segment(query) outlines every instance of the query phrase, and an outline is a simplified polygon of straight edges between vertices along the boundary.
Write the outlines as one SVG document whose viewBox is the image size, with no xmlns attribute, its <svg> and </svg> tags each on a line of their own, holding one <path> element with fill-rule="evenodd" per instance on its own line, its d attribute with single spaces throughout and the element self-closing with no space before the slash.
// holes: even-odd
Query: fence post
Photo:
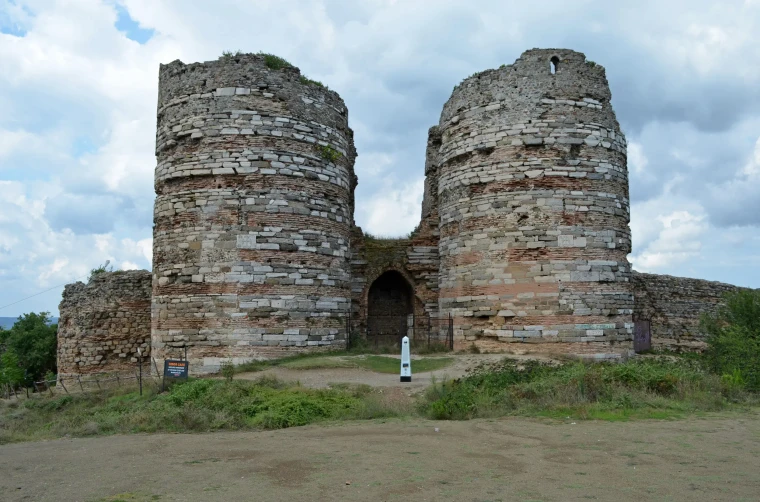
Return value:
<svg viewBox="0 0 760 502">
<path fill-rule="evenodd" d="M 141 397 L 143 392 L 142 387 L 142 358 L 140 349 L 138 349 L 138 353 L 139 375 L 139 383 L 140 395 Z"/>
<path fill-rule="evenodd" d="M 429 314 L 428 312 L 427 319 L 427 342 L 428 348 L 430 347 L 431 331 L 431 319 Z"/>
<path fill-rule="evenodd" d="M 59 380 L 61 386 L 63 387 L 66 394 L 70 394 L 69 393 L 67 389 L 64 384 L 63 380 L 65 379 L 61 378 Z"/>
<path fill-rule="evenodd" d="M 449 312 L 448 319 L 448 324 L 449 346 L 450 350 L 454 350 L 454 340 L 453 323 L 453 319 L 450 313 Z"/>
</svg>

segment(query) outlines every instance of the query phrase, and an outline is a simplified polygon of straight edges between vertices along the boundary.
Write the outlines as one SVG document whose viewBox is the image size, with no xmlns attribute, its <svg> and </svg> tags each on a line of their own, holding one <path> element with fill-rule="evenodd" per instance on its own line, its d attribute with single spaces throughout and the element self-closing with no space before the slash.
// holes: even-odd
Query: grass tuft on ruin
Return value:
<svg viewBox="0 0 760 502">
<path fill-rule="evenodd" d="M 329 144 L 325 145 L 318 145 L 317 148 L 321 157 L 325 160 L 332 163 L 336 162 L 341 157 L 341 153 L 330 145 Z"/>
</svg>

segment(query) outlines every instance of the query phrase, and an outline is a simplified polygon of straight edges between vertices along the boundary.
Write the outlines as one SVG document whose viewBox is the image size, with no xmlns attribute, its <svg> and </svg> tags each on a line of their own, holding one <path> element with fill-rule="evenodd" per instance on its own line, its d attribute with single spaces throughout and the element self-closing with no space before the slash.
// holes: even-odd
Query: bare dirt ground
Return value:
<svg viewBox="0 0 760 502">
<path fill-rule="evenodd" d="M 504 354 L 442 354 L 438 356 L 413 356 L 411 363 L 413 375 L 411 383 L 400 383 L 399 374 L 386 374 L 358 368 L 332 368 L 303 370 L 299 369 L 291 369 L 279 366 L 272 367 L 260 372 L 246 373 L 234 376 L 241 379 L 256 379 L 262 376 L 274 376 L 285 381 L 298 381 L 303 386 L 313 388 L 325 388 L 335 383 L 364 384 L 376 387 L 399 387 L 410 390 L 414 393 L 421 391 L 428 387 L 434 378 L 438 381 L 457 378 L 464 376 L 466 371 L 482 363 L 496 362 L 508 357 L 514 359 L 535 359 L 550 360 L 545 357 L 512 355 Z M 434 357 L 446 357 L 455 359 L 450 366 L 430 372 L 415 372 L 415 360 Z M 363 356 L 337 356 L 333 359 L 350 359 Z M 401 357 L 392 355 L 383 355 L 383 357 Z"/>
<path fill-rule="evenodd" d="M 436 422 L 416 419 L 319 425 L 268 432 L 245 432 L 190 435 L 140 435 L 61 440 L 0 446 L 0 501 L 82 501 L 117 500 L 204 501 L 382 501 L 403 500 L 426 501 L 528 501 L 613 500 L 617 502 L 650 500 L 667 501 L 756 501 L 760 496 L 760 474 L 757 469 L 760 452 L 760 415 L 747 413 L 675 421 L 581 422 L 513 419 Z"/>
</svg>

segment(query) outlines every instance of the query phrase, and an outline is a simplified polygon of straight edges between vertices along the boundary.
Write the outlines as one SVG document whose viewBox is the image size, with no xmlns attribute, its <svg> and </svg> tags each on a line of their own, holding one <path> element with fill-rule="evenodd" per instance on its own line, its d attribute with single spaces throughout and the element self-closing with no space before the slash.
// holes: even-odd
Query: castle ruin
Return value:
<svg viewBox="0 0 760 502">
<path fill-rule="evenodd" d="M 454 348 L 478 347 L 495 350 L 573 354 L 597 358 L 620 358 L 632 354 L 635 321 L 651 321 L 654 347 L 698 348 L 702 342 L 696 324 L 696 312 L 714 309 L 730 285 L 632 272 L 627 257 L 631 250 L 626 142 L 613 111 L 604 68 L 565 48 L 526 51 L 514 64 L 475 74 L 458 85 L 444 107 L 438 125 L 430 128 L 425 161 L 425 188 L 420 225 L 405 239 L 379 239 L 366 235 L 354 224 L 355 149 L 346 106 L 337 93 L 305 78 L 295 66 L 273 67 L 264 55 L 244 54 L 188 65 L 178 61 L 160 67 L 157 134 L 152 279 L 144 274 L 139 285 L 126 282 L 125 297 L 151 283 L 150 326 L 144 302 L 137 309 L 155 361 L 187 354 L 194 373 L 214 372 L 225 359 L 238 363 L 304 351 L 346 347 L 348 337 L 399 336 L 419 327 L 452 332 Z M 59 339 L 59 367 L 68 374 L 108 367 L 116 351 L 76 350 L 73 340 L 83 345 L 89 325 L 73 315 L 90 285 L 77 285 L 64 291 Z"/>
</svg>

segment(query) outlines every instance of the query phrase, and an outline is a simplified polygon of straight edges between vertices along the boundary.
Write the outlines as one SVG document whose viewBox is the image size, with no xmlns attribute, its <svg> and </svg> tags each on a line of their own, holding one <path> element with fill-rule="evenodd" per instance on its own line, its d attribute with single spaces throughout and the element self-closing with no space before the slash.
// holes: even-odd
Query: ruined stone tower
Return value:
<svg viewBox="0 0 760 502">
<path fill-rule="evenodd" d="M 350 304 L 349 234 L 353 221 L 354 160 L 356 155 L 345 104 L 337 94 L 301 76 L 299 69 L 259 55 L 226 56 L 217 61 L 186 65 L 178 60 L 160 67 L 155 185 L 152 324 L 153 357 L 159 361 L 186 353 L 195 372 L 215 371 L 226 357 L 236 362 L 274 356 L 283 350 L 344 344 L 345 340 L 345 316 Z"/>
<path fill-rule="evenodd" d="M 637 319 L 637 350 L 646 350 L 649 333 L 653 348 L 697 349 L 705 345 L 694 312 L 715 312 L 730 285 L 674 277 L 632 273 L 626 256 L 631 250 L 626 144 L 612 109 L 605 70 L 580 53 L 563 49 L 529 50 L 513 64 L 475 74 L 456 86 L 426 144 L 424 197 L 420 224 L 407 238 L 375 238 L 354 225 L 355 152 L 345 104 L 337 94 L 302 76 L 299 70 L 274 56 L 248 54 L 222 57 L 217 61 L 186 65 L 179 61 L 160 66 L 151 310 L 148 328 L 149 272 L 105 274 L 66 288 L 60 307 L 59 370 L 64 376 L 104 371 L 132 371 L 139 347 L 157 370 L 164 358 L 188 355 L 192 374 L 216 371 L 223 360 L 236 362 L 277 357 L 286 352 L 345 346 L 348 325 L 352 336 L 376 343 L 411 336 L 414 341 L 511 352 L 568 353 L 611 359 L 631 352 L 633 321 Z"/>
<path fill-rule="evenodd" d="M 487 338 L 509 342 L 556 343 L 553 348 L 570 352 L 619 353 L 631 349 L 633 297 L 627 255 L 630 251 L 629 202 L 625 141 L 610 103 L 611 96 L 604 69 L 573 50 L 533 50 L 525 52 L 514 64 L 474 75 L 457 86 L 442 113 L 437 133 L 442 134 L 437 169 L 440 222 L 440 251 L 439 306 L 442 315 L 453 315 L 456 339 L 461 343 Z"/>
</svg>

